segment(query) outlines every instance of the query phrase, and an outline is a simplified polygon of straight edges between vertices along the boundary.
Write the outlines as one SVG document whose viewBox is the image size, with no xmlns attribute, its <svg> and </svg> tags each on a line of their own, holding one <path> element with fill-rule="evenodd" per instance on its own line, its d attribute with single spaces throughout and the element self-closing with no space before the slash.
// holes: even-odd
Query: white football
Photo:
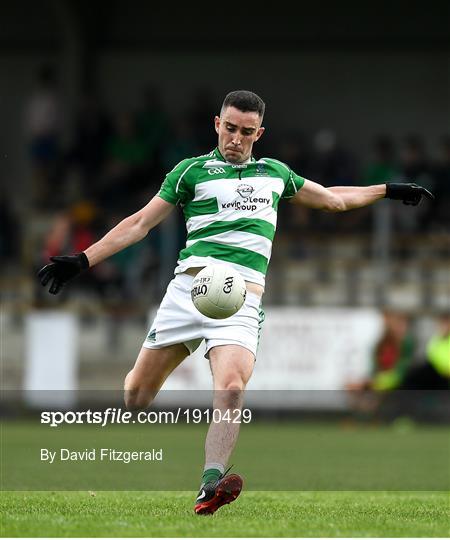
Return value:
<svg viewBox="0 0 450 540">
<path fill-rule="evenodd" d="M 205 267 L 194 277 L 191 288 L 191 297 L 194 304 L 200 313 L 212 319 L 222 319 L 230 317 L 238 311 L 242 306 L 246 297 L 246 288 L 245 281 L 240 273 L 228 265 L 224 264 L 213 264 Z"/>
</svg>

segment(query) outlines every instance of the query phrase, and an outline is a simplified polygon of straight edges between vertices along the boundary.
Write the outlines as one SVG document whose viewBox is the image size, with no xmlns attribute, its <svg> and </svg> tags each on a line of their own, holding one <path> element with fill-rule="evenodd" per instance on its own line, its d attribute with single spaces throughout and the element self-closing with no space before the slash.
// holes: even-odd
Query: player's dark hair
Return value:
<svg viewBox="0 0 450 540">
<path fill-rule="evenodd" d="M 222 111 L 226 108 L 231 106 L 243 112 L 257 112 L 261 119 L 263 118 L 265 110 L 265 103 L 258 95 L 250 91 L 244 90 L 236 90 L 238 91 L 233 91 L 227 94 L 223 102 L 221 110 Z"/>
</svg>

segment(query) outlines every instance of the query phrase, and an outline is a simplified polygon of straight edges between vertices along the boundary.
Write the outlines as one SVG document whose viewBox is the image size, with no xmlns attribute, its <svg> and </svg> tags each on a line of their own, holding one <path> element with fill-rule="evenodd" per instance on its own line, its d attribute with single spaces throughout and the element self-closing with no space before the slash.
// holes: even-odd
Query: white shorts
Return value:
<svg viewBox="0 0 450 540">
<path fill-rule="evenodd" d="M 190 289 L 194 277 L 185 273 L 176 275 L 169 284 L 146 339 L 142 346 L 151 349 L 157 349 L 182 342 L 192 354 L 205 338 L 206 345 L 206 358 L 212 347 L 220 345 L 237 344 L 251 351 L 256 359 L 256 355 L 262 323 L 264 319 L 264 312 L 261 307 L 261 299 L 257 294 L 247 291 L 245 303 L 237 313 L 226 319 L 217 320 L 209 318 L 201 314 L 195 307 L 191 299 Z"/>
</svg>

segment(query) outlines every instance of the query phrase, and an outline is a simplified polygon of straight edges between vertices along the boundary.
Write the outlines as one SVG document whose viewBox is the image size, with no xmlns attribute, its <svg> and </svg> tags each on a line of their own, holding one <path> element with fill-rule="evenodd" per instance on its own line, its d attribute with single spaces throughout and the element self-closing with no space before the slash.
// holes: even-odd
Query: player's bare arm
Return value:
<svg viewBox="0 0 450 540">
<path fill-rule="evenodd" d="M 120 222 L 98 241 L 92 245 L 84 252 L 71 255 L 63 255 L 50 258 L 51 263 L 43 267 L 38 274 L 41 283 L 44 287 L 52 280 L 49 290 L 50 294 L 57 294 L 67 282 L 75 277 L 85 270 L 143 239 L 148 233 L 153 228 L 168 216 L 175 206 L 156 195 L 149 203 L 137 212 L 127 217 Z"/>
<path fill-rule="evenodd" d="M 327 188 L 317 183 L 306 179 L 304 185 L 291 200 L 295 204 L 303 205 L 311 208 L 324 210 L 330 212 L 340 212 L 369 205 L 386 196 L 386 185 L 380 185 L 364 187 L 340 186 Z"/>
<path fill-rule="evenodd" d="M 169 203 L 158 196 L 154 196 L 149 203 L 137 212 L 127 217 L 120 222 L 103 237 L 97 242 L 90 246 L 85 252 L 90 267 L 104 260 L 112 255 L 141 240 L 147 235 L 150 230 L 156 226 L 168 216 L 175 206 Z"/>
<path fill-rule="evenodd" d="M 295 204 L 303 205 L 311 208 L 324 210 L 330 212 L 341 212 L 364 207 L 369 205 L 383 198 L 389 198 L 398 200 L 402 200 L 404 204 L 417 205 L 423 196 L 430 198 L 434 198 L 432 194 L 424 188 L 415 184 L 407 183 L 392 183 L 368 186 L 338 186 L 325 188 L 324 186 L 310 180 L 305 180 L 304 185 L 290 201 Z"/>
</svg>

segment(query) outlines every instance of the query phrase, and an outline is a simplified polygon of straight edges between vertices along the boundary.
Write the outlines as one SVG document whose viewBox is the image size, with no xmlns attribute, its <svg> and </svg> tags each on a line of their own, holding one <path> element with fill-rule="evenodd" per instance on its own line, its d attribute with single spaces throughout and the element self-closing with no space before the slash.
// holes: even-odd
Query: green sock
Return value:
<svg viewBox="0 0 450 540">
<path fill-rule="evenodd" d="M 205 470 L 202 477 L 202 485 L 203 485 L 210 482 L 214 483 L 215 482 L 219 479 L 222 474 L 222 473 L 219 469 L 211 468 L 206 470 Z"/>
</svg>

